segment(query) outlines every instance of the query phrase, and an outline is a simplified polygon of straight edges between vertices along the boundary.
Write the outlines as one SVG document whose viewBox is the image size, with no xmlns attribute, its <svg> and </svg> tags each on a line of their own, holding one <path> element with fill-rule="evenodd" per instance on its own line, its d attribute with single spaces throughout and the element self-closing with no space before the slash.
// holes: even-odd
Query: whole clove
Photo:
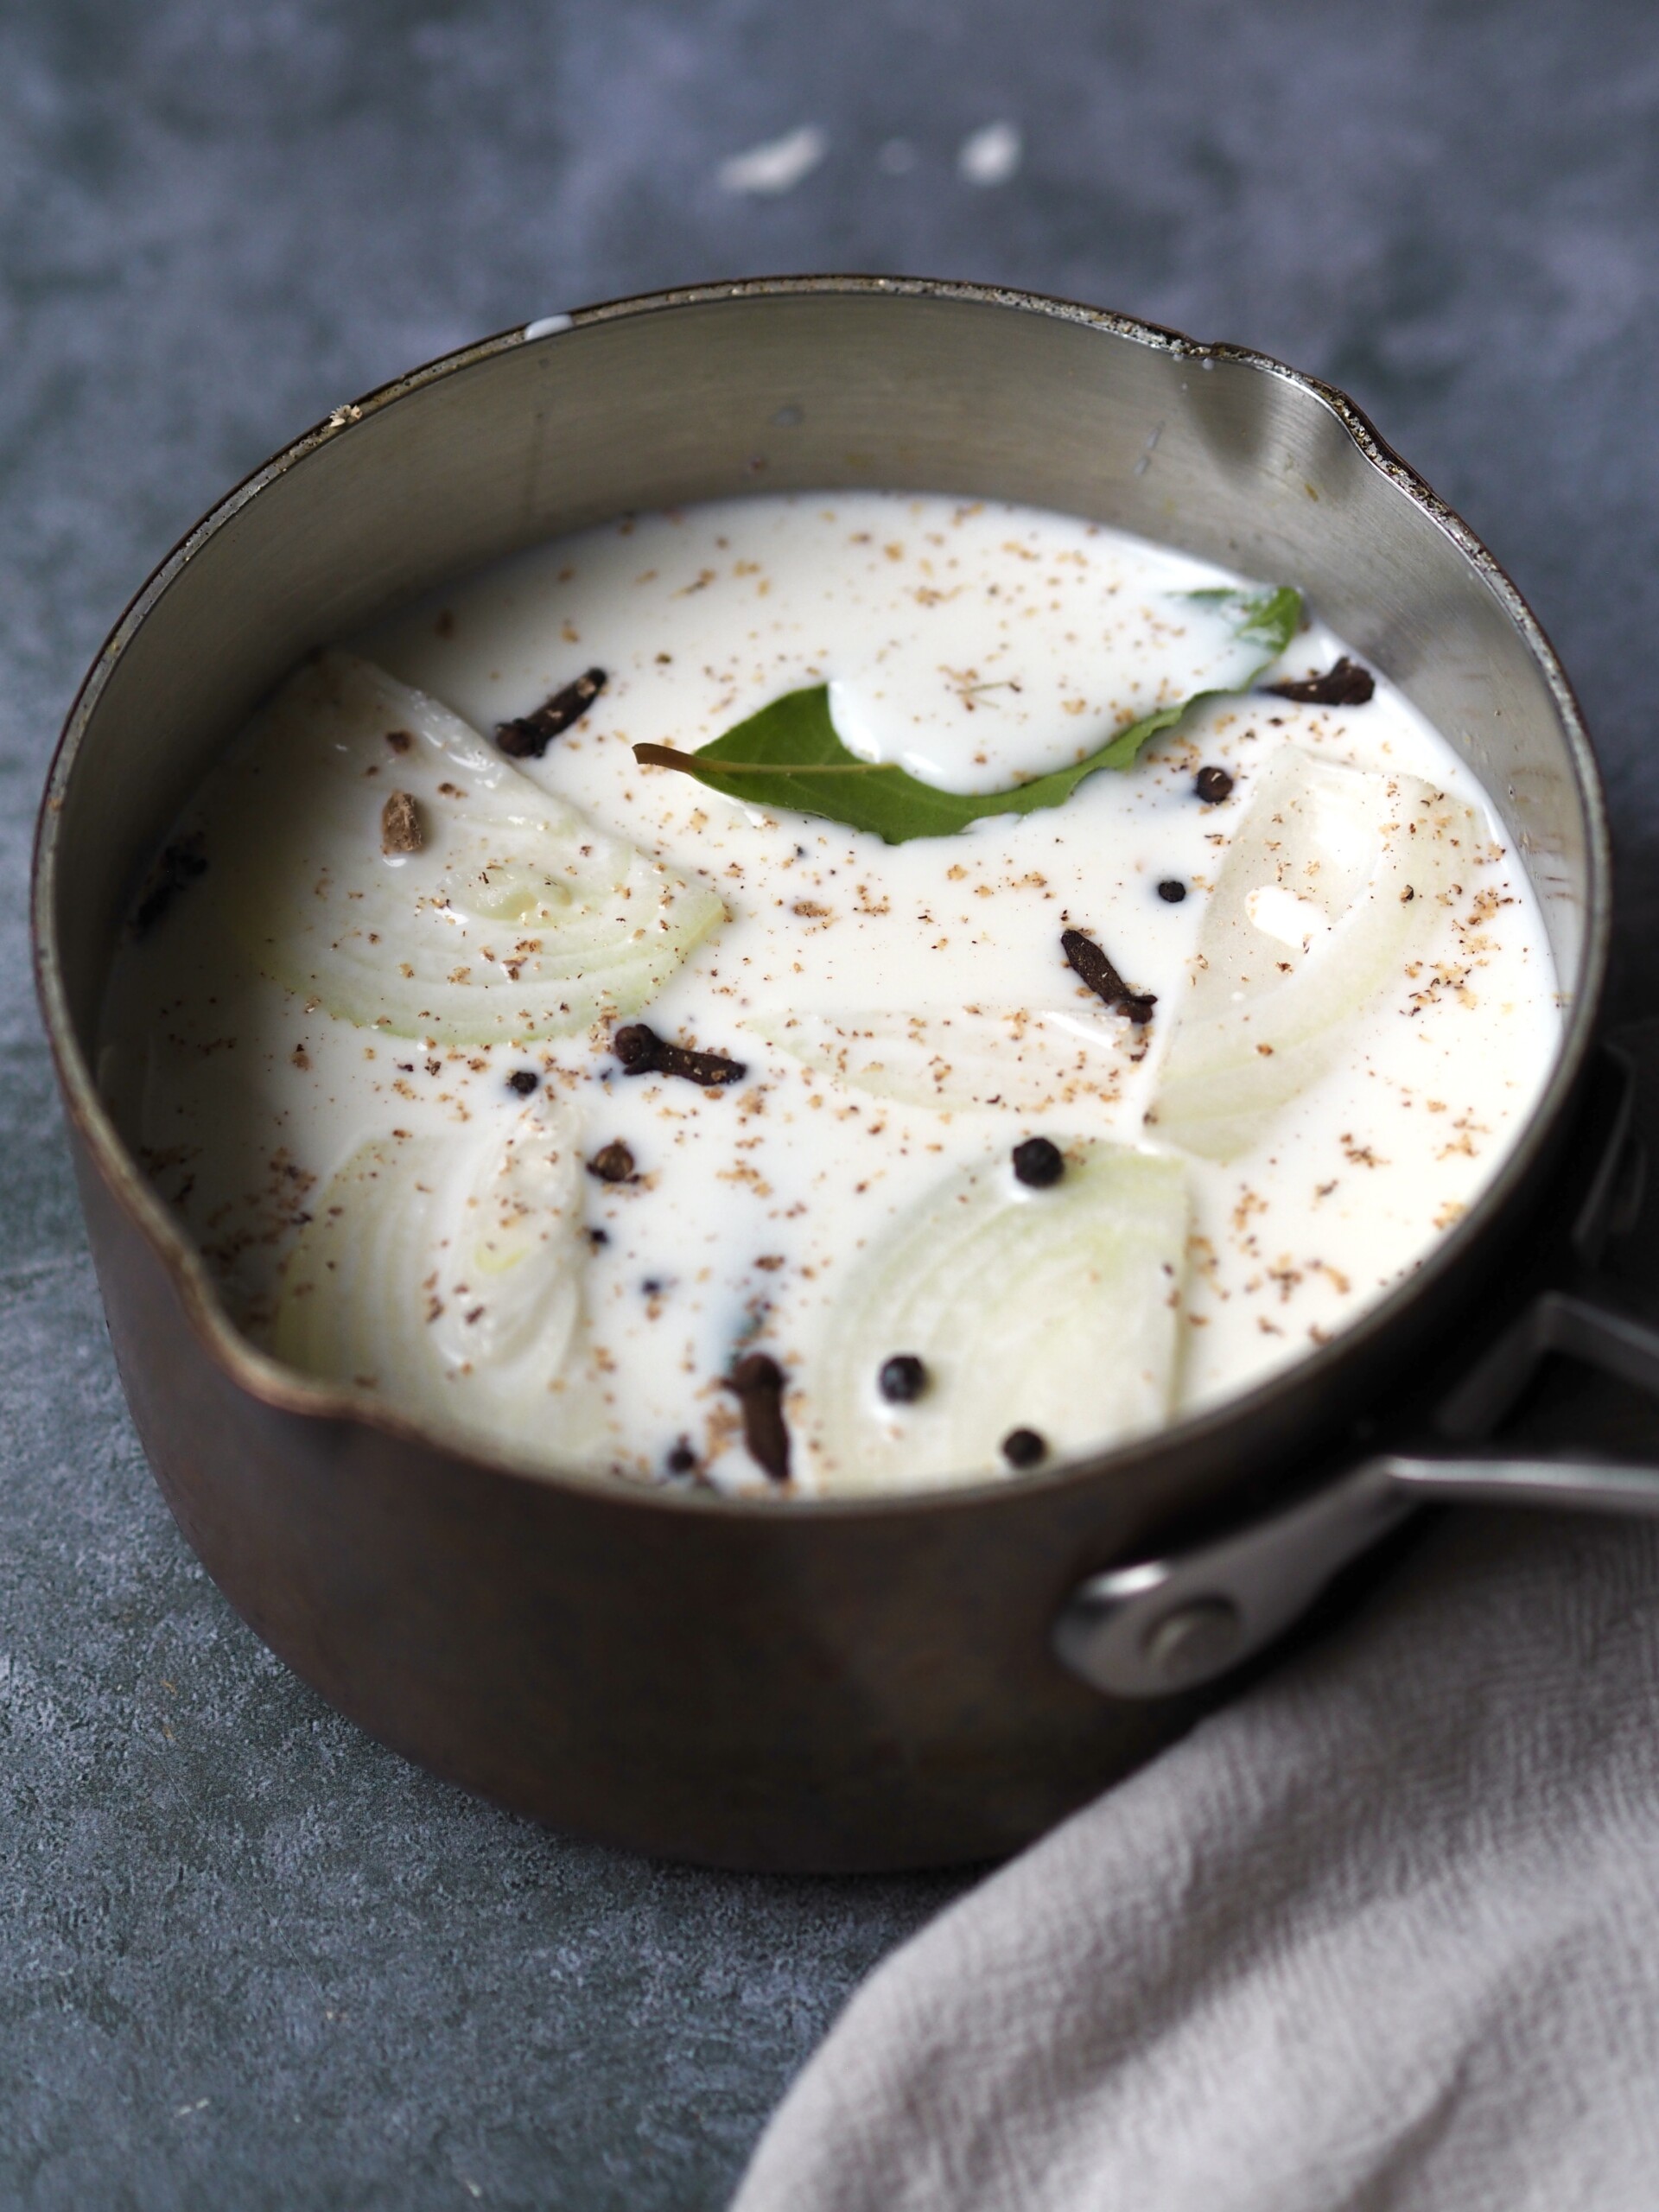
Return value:
<svg viewBox="0 0 1659 2212">
<path fill-rule="evenodd" d="M 1151 1020 L 1157 995 L 1134 991 L 1125 982 L 1102 947 L 1083 931 L 1069 928 L 1062 932 L 1061 945 L 1065 959 L 1080 980 L 1113 1010 L 1123 1014 L 1136 1026 L 1144 1026 Z"/>
<path fill-rule="evenodd" d="M 1375 678 L 1369 670 L 1344 655 L 1325 673 L 1299 680 L 1286 680 L 1263 687 L 1271 693 L 1298 702 L 1334 706 L 1354 706 L 1370 702 L 1375 693 Z"/>
<path fill-rule="evenodd" d="M 143 938 L 162 918 L 181 889 L 205 874 L 207 868 L 202 836 L 198 832 L 166 846 L 146 879 L 134 908 L 130 930 L 134 939 Z"/>
<path fill-rule="evenodd" d="M 1229 772 L 1218 766 L 1206 766 L 1198 770 L 1194 780 L 1194 789 L 1198 798 L 1207 804 L 1217 804 L 1229 797 L 1234 786 L 1234 779 Z"/>
<path fill-rule="evenodd" d="M 771 1479 L 781 1484 L 788 1481 L 790 1468 L 790 1439 L 781 1405 L 786 1380 L 778 1363 L 764 1352 L 752 1352 L 741 1360 L 728 1380 L 728 1385 L 739 1397 L 742 1414 L 746 1449 Z"/>
<path fill-rule="evenodd" d="M 635 1173 L 635 1159 L 630 1148 L 623 1141 L 614 1140 L 603 1146 L 588 1163 L 588 1172 L 602 1181 L 618 1185 L 629 1180 Z"/>
<path fill-rule="evenodd" d="M 657 1073 L 680 1077 L 706 1088 L 719 1087 L 741 1079 L 747 1072 L 747 1064 L 717 1053 L 698 1051 L 662 1039 L 645 1023 L 632 1023 L 616 1030 L 612 1046 L 626 1075 L 632 1076 Z"/>
<path fill-rule="evenodd" d="M 541 758 L 551 741 L 581 719 L 607 684 L 607 672 L 595 665 L 558 690 L 529 715 L 497 725 L 493 738 L 499 749 L 512 758 Z"/>
</svg>

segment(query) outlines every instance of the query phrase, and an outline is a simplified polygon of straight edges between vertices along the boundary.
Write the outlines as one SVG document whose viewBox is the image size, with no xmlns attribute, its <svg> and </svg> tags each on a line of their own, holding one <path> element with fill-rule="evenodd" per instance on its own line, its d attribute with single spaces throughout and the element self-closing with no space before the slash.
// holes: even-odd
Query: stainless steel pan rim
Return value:
<svg viewBox="0 0 1659 2212">
<path fill-rule="evenodd" d="M 1577 702 L 1541 626 L 1503 569 L 1459 517 L 1382 441 L 1363 413 L 1341 391 L 1252 348 L 1207 343 L 1124 315 L 1007 288 L 905 277 L 830 275 L 762 278 L 677 289 L 575 310 L 537 336 L 537 325 L 518 326 L 437 359 L 336 410 L 242 481 L 183 538 L 139 590 L 101 649 L 69 714 L 52 763 L 36 832 L 32 897 L 35 974 L 48 1034 L 67 1108 L 103 1177 L 163 1262 L 203 1346 L 236 1386 L 273 1409 L 371 1428 L 416 1446 L 434 1443 L 431 1433 L 339 1388 L 309 1380 L 262 1354 L 232 1324 L 200 1258 L 130 1158 L 102 1104 L 72 1020 L 57 951 L 58 818 L 87 726 L 125 647 L 180 574 L 249 502 L 321 448 L 423 389 L 499 354 L 529 345 L 551 346 L 589 326 L 727 301 L 830 294 L 946 300 L 1071 322 L 1190 362 L 1202 373 L 1226 362 L 1295 386 L 1331 413 L 1366 461 L 1391 481 L 1457 547 L 1522 639 L 1554 700 L 1586 823 L 1587 891 L 1580 972 L 1573 981 L 1561 1045 L 1545 1093 L 1485 1192 L 1416 1269 L 1366 1314 L 1278 1376 L 1135 1445 L 1008 1482 L 1001 1478 L 879 1497 L 746 1501 L 712 1493 L 604 1485 L 607 1501 L 647 1513 L 853 1520 L 960 1515 L 1012 1490 L 1039 1495 L 1135 1466 L 1167 1444 L 1198 1446 L 1252 1420 L 1287 1384 L 1316 1379 L 1385 1334 L 1415 1300 L 1459 1263 L 1530 1179 L 1576 1090 L 1592 1039 L 1606 967 L 1611 915 L 1609 841 L 1602 789 Z M 550 1470 L 469 1445 L 461 1448 L 480 1470 L 517 1482 L 594 1489 L 599 1478 Z"/>
</svg>

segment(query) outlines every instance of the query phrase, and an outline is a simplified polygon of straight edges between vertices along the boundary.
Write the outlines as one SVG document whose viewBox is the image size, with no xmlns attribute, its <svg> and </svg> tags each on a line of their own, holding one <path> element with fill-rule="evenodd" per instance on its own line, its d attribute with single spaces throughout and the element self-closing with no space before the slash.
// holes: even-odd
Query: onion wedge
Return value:
<svg viewBox="0 0 1659 2212">
<path fill-rule="evenodd" d="M 286 1262 L 270 1344 L 276 1357 L 312 1375 L 376 1393 L 403 1416 L 575 1466 L 606 1458 L 609 1431 L 602 1399 L 588 1373 L 582 1300 L 588 1249 L 583 1229 L 584 1172 L 574 1116 L 539 1102 L 482 1140 L 378 1137 L 361 1144 L 330 1180 Z"/>
<path fill-rule="evenodd" d="M 943 1486 L 964 1476 L 1010 1473 L 1003 1441 L 1020 1429 L 1034 1433 L 1047 1462 L 1105 1449 L 1160 1427 L 1170 1416 L 1177 1379 L 1189 1213 L 1185 1166 L 1177 1159 L 1097 1140 L 1065 1143 L 1065 1173 L 1051 1188 L 1030 1189 L 1014 1179 L 1007 1154 L 942 1180 L 866 1255 L 826 1320 L 810 1430 L 819 1487 L 827 1493 Z M 888 1403 L 878 1380 L 887 1362 L 904 1354 L 921 1362 L 926 1382 L 912 1402 Z"/>
<path fill-rule="evenodd" d="M 214 888 L 230 929 L 264 973 L 358 1026 L 457 1045 L 539 1039 L 582 1032 L 600 1018 L 639 1013 L 726 912 L 717 893 L 608 833 L 526 776 L 440 702 L 344 654 L 330 653 L 301 668 L 267 705 L 219 785 L 205 824 Z"/>
<path fill-rule="evenodd" d="M 1340 1058 L 1351 1022 L 1391 986 L 1408 987 L 1407 966 L 1425 957 L 1446 927 L 1447 910 L 1478 862 L 1483 835 L 1472 810 L 1420 779 L 1345 767 L 1287 745 L 1269 764 L 1224 859 L 1204 921 L 1189 988 L 1170 1004 L 1179 1011 L 1147 1121 L 1159 1139 L 1210 1159 L 1230 1161 L 1263 1139 L 1281 1109 L 1324 1075 Z"/>
</svg>

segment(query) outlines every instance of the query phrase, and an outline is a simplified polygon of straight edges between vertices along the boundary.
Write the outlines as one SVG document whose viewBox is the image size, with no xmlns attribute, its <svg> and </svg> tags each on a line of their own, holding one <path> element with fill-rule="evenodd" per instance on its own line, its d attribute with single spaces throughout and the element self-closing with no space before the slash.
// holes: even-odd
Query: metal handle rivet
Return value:
<svg viewBox="0 0 1659 2212">
<path fill-rule="evenodd" d="M 1210 1596 L 1183 1604 L 1150 1625 L 1142 1638 L 1142 1653 L 1159 1679 L 1172 1689 L 1206 1679 L 1230 1665 L 1243 1639 L 1243 1622 L 1238 1608 L 1228 1598 Z"/>
</svg>

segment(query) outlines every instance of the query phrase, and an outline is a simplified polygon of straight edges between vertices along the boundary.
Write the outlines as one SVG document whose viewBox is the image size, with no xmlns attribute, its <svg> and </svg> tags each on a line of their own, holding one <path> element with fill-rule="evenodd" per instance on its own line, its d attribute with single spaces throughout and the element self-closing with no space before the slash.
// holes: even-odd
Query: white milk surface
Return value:
<svg viewBox="0 0 1659 2212">
<path fill-rule="evenodd" d="M 1282 749 L 1429 785 L 1477 816 L 1430 943 L 1342 1023 L 1340 1054 L 1241 1157 L 1184 1159 L 1192 1219 L 1163 1408 L 1179 1414 L 1249 1387 L 1324 1344 L 1412 1269 L 1490 1177 L 1541 1093 L 1560 1027 L 1542 919 L 1491 808 L 1466 766 L 1387 683 L 1363 707 L 1311 708 L 1255 691 L 1199 707 L 1124 772 L 1095 774 L 1063 806 L 893 846 L 822 819 L 751 807 L 633 757 L 639 741 L 694 751 L 785 691 L 827 681 L 837 730 L 850 750 L 958 791 L 994 790 L 1078 758 L 1152 708 L 1242 676 L 1237 647 L 1180 594 L 1240 580 L 1096 525 L 1033 510 L 875 493 L 753 499 L 626 520 L 554 543 L 453 588 L 350 647 L 488 734 L 596 664 L 609 680 L 593 709 L 521 772 L 724 899 L 728 912 L 640 1014 L 662 1037 L 741 1058 L 746 1078 L 721 1090 L 620 1071 L 606 1023 L 552 1041 L 457 1047 L 356 1027 L 255 971 L 218 926 L 212 785 L 180 828 L 203 825 L 206 872 L 116 963 L 99 1073 L 118 1118 L 208 1259 L 240 1324 L 267 1342 L 296 1241 L 338 1168 L 365 1141 L 417 1147 L 431 1206 L 486 1145 L 550 1115 L 588 1157 L 620 1139 L 638 1166 L 625 1184 L 581 1176 L 580 1315 L 572 1354 L 591 1414 L 579 1457 L 597 1471 L 779 1495 L 747 1452 L 728 1376 L 741 1352 L 765 1350 L 785 1372 L 793 1493 L 1007 1475 L 1000 1431 L 945 1465 L 925 1405 L 891 1411 L 887 1457 L 860 1478 L 837 1459 L 816 1390 L 858 1331 L 843 1301 L 871 1253 L 953 1175 L 998 1179 L 1023 1138 L 1172 1150 L 1147 1117 L 1196 967 L 1210 890 L 1258 784 Z M 982 1052 L 972 1103 L 943 1109 L 841 1079 L 909 1035 L 917 1064 Z M 493 1415 L 487 1393 L 456 1391 L 454 1425 L 533 1463 L 572 1456 L 559 1402 L 571 1375 L 525 1410 Z M 1063 928 L 1084 929 L 1157 1010 L 1142 1029 L 1089 994 L 1060 955 Z M 1316 578 L 1309 622 L 1274 675 L 1327 670 L 1342 645 L 1318 624 Z M 1313 909 L 1274 893 L 1250 911 L 1289 944 Z M 397 772 L 391 760 L 365 797 L 366 841 Z M 1219 804 L 1194 795 L 1200 765 L 1236 779 Z M 821 1041 L 817 1067 L 784 1050 L 779 1037 Z M 1045 1435 L 1054 1455 L 1090 1440 Z M 1119 1434 L 1164 1415 L 1124 1414 Z"/>
</svg>

